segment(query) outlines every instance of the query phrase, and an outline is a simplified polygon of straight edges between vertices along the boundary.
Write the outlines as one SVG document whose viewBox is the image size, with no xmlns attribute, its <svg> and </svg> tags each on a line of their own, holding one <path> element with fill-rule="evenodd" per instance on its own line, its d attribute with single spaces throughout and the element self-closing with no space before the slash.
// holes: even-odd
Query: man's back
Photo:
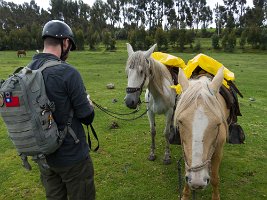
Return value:
<svg viewBox="0 0 267 200">
<path fill-rule="evenodd" d="M 63 130 L 65 127 L 69 118 L 71 109 L 73 109 L 74 113 L 71 126 L 80 141 L 79 143 L 75 144 L 73 137 L 68 133 L 62 145 L 56 152 L 52 154 L 47 156 L 47 161 L 50 166 L 60 167 L 61 166 L 67 166 L 80 161 L 86 158 L 89 150 L 84 131 L 83 127 L 80 121 L 82 119 L 93 113 L 93 107 L 89 103 L 83 82 L 80 75 L 78 71 L 67 63 L 63 62 L 63 63 L 54 67 L 47 68 L 43 72 L 44 80 L 46 88 L 46 92 L 49 100 L 55 102 L 55 112 L 52 114 L 58 126 L 59 130 Z M 43 54 L 38 54 L 33 57 L 33 62 L 31 66 L 32 69 L 38 69 L 42 64 L 48 60 L 58 60 L 58 58 L 52 54 L 42 53 Z"/>
</svg>

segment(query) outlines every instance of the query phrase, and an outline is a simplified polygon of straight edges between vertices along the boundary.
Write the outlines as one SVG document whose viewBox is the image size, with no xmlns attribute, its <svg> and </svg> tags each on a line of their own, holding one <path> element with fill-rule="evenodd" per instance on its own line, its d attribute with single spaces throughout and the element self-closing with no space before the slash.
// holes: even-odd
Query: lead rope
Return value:
<svg viewBox="0 0 267 200">
<path fill-rule="evenodd" d="M 179 160 L 177 161 L 178 171 L 178 182 L 179 198 L 181 200 L 182 198 L 182 191 L 183 181 L 181 169 L 182 168 L 181 166 L 181 162 L 183 157 L 181 156 Z M 192 192 L 192 200 L 196 200 L 196 192 L 194 189 Z"/>
<path fill-rule="evenodd" d="M 134 114 L 138 112 L 139 112 L 139 108 L 138 108 L 133 111 L 129 113 L 120 113 L 109 110 L 99 104 L 98 104 L 94 101 L 92 99 L 92 102 L 95 106 L 104 111 L 107 113 L 113 114 L 116 115 L 125 115 L 123 116 Z"/>
<path fill-rule="evenodd" d="M 126 114 L 120 114 L 110 111 L 103 107 L 93 101 L 92 101 L 95 106 L 108 115 L 112 117 L 117 119 L 126 121 L 130 121 L 138 119 L 142 117 L 146 114 L 149 109 L 147 108 L 143 113 L 136 117 L 130 118 L 124 118 L 116 116 L 115 114 L 120 115 L 128 115 L 133 114 L 139 111 L 139 109 L 136 110 L 130 113 Z"/>
<path fill-rule="evenodd" d="M 181 200 L 182 196 L 182 183 L 183 179 L 182 181 L 181 168 L 181 162 L 183 157 L 181 156 L 177 163 L 178 167 L 178 183 L 179 195 L 179 199 Z"/>
</svg>

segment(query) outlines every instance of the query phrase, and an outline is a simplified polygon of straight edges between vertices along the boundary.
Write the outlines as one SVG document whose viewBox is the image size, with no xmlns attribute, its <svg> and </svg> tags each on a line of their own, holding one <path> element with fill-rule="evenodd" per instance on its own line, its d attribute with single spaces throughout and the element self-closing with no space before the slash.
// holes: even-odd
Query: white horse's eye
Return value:
<svg viewBox="0 0 267 200">
<path fill-rule="evenodd" d="M 143 74 L 143 70 L 142 71 L 141 69 L 140 74 Z"/>
</svg>

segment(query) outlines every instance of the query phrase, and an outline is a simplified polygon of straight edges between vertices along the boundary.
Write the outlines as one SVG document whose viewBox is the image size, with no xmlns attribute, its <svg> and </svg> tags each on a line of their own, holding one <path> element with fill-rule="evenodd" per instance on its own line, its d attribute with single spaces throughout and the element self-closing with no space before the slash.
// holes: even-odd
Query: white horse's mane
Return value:
<svg viewBox="0 0 267 200">
<path fill-rule="evenodd" d="M 166 100 L 167 102 L 169 97 L 164 96 L 163 92 L 165 86 L 167 90 L 173 83 L 172 78 L 169 71 L 168 71 L 167 67 L 162 64 L 154 59 L 150 57 L 151 58 L 146 59 L 142 51 L 136 51 L 130 56 L 129 56 L 126 67 L 126 72 L 130 68 L 138 67 L 138 66 L 143 68 L 137 69 L 137 70 L 141 71 L 142 69 L 148 78 L 153 79 L 153 81 L 155 88 L 162 97 L 165 98 L 165 102 Z M 168 86 L 164 81 L 165 78 L 169 84 Z"/>
</svg>

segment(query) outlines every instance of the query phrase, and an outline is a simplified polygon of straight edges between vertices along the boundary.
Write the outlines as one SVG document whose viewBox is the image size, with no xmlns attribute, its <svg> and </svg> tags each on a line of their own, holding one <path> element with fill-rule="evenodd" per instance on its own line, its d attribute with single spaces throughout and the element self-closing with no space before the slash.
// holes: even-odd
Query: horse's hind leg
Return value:
<svg viewBox="0 0 267 200">
<path fill-rule="evenodd" d="M 171 162 L 170 144 L 169 141 L 170 132 L 170 128 L 172 124 L 172 120 L 173 110 L 171 109 L 167 112 L 166 117 L 166 123 L 164 133 L 165 138 L 166 142 L 165 153 L 163 161 L 164 164 L 170 164 Z"/>
<path fill-rule="evenodd" d="M 155 114 L 153 112 L 149 111 L 148 112 L 148 116 L 150 125 L 151 141 L 152 139 L 150 154 L 148 158 L 148 160 L 153 161 L 156 159 L 155 152 L 155 138 L 156 134 L 155 123 Z"/>
</svg>

